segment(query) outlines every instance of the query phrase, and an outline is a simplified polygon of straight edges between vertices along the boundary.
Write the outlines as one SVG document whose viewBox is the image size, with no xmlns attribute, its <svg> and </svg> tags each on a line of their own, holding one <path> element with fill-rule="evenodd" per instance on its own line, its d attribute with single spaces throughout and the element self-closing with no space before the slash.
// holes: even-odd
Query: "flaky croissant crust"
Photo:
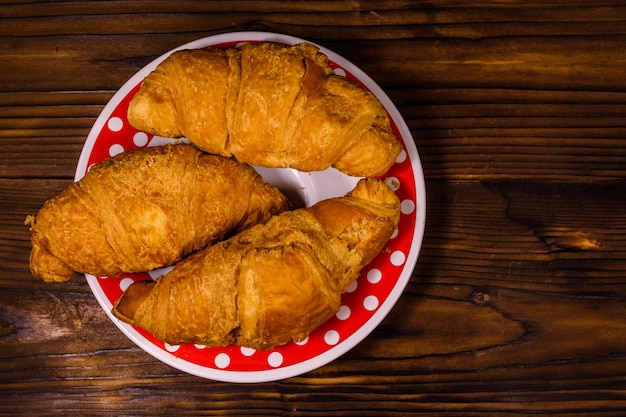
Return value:
<svg viewBox="0 0 626 417">
<path fill-rule="evenodd" d="M 186 137 L 206 152 L 226 156 L 233 156 L 240 161 L 265 167 L 290 167 L 305 171 L 319 171 L 332 166 L 351 176 L 380 176 L 392 166 L 401 150 L 401 144 L 392 132 L 388 115 L 379 101 L 373 94 L 347 78 L 334 74 L 326 56 L 308 42 L 293 46 L 264 42 L 247 42 L 236 48 L 212 48 L 174 52 L 145 78 L 140 89 L 131 101 L 128 112 L 128 120 L 135 128 L 157 135 L 169 137 Z"/>
<path fill-rule="evenodd" d="M 44 281 L 66 281 L 76 272 L 87 273 L 99 276 L 114 276 L 130 272 L 140 272 L 173 264 L 185 256 L 250 225 L 265 221 L 273 215 L 288 208 L 288 201 L 275 187 L 264 183 L 261 177 L 250 167 L 230 159 L 204 153 L 187 144 L 179 144 L 133 150 L 118 155 L 93 166 L 81 180 L 68 186 L 62 193 L 47 201 L 36 216 L 30 216 L 26 222 L 31 225 L 32 250 L 30 260 L 31 272 Z"/>
</svg>

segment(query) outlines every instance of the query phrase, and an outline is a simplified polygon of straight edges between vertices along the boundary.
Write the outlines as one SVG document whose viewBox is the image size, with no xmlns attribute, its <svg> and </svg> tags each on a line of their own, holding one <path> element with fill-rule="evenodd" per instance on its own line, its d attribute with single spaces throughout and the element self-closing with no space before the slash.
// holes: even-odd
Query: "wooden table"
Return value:
<svg viewBox="0 0 626 417">
<path fill-rule="evenodd" d="M 626 7 L 623 2 L 568 0 L 513 2 L 384 1 L 363 2 L 273 1 L 218 2 L 164 1 L 98 1 L 4 4 L 0 12 L 0 415 L 294 415 L 323 416 L 402 415 L 499 416 L 538 415 L 623 416 L 626 408 Z M 84 140 L 103 107 L 124 82 L 150 60 L 181 44 L 210 35 L 241 30 L 273 31 L 309 39 L 343 55 L 370 75 L 392 99 L 408 123 L 423 162 L 428 204 L 425 240 L 410 283 L 391 313 L 370 336 L 336 361 L 298 377 L 261 384 L 222 383 L 188 375 L 154 359 L 121 333 L 99 306 L 82 275 L 60 284 L 42 283 L 31 276 L 28 266 L 30 236 L 23 219 L 71 183 Z"/>
</svg>

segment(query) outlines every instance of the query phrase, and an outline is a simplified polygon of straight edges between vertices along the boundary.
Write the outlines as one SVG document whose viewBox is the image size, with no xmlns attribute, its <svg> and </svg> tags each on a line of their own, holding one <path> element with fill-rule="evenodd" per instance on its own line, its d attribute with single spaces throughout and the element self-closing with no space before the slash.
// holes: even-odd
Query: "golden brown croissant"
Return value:
<svg viewBox="0 0 626 417">
<path fill-rule="evenodd" d="M 224 156 L 233 156 L 242 162 L 269 167 L 289 167 L 305 171 L 323 170 L 332 166 L 352 176 L 377 176 L 387 172 L 401 150 L 401 144 L 392 132 L 386 111 L 375 96 L 347 78 L 334 74 L 325 55 L 314 46 L 307 43 L 291 46 L 265 42 L 250 42 L 236 48 L 223 49 L 215 48 L 179 51 L 172 54 L 144 79 L 142 86 L 131 102 L 127 118 L 135 128 L 164 137 L 185 137 L 207 152 Z"/>
<path fill-rule="evenodd" d="M 363 178 L 347 196 L 322 201 L 309 208 L 285 212 L 272 218 L 265 224 L 252 227 L 193 255 L 178 263 L 170 273 L 155 281 L 142 281 L 131 284 L 113 308 L 113 314 L 121 320 L 148 330 L 158 338 L 171 344 L 194 343 L 210 346 L 236 344 L 258 349 L 264 349 L 302 339 L 338 311 L 342 292 L 357 278 L 362 268 L 380 252 L 398 224 L 400 203 L 395 194 L 380 180 Z"/>
<path fill-rule="evenodd" d="M 274 187 L 264 183 L 261 177 L 250 167 L 233 160 L 200 152 L 191 145 L 181 144 L 133 150 L 110 158 L 94 166 L 84 177 L 44 204 L 36 217 L 29 216 L 27 223 L 31 225 L 33 247 L 30 260 L 32 274 L 45 281 L 66 281 L 76 272 L 88 273 L 99 276 L 115 276 L 123 273 L 145 271 L 172 264 L 194 251 L 201 249 L 230 233 L 266 220 L 273 215 L 288 208 L 287 199 Z"/>
</svg>

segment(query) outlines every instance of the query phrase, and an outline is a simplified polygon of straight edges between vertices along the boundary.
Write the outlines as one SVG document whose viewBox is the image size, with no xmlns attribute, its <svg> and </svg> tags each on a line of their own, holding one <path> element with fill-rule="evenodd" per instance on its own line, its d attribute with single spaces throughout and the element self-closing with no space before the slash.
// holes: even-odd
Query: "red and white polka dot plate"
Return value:
<svg viewBox="0 0 626 417">
<path fill-rule="evenodd" d="M 394 131 L 403 143 L 404 149 L 385 177 L 402 202 L 399 227 L 387 244 L 388 250 L 384 251 L 363 270 L 359 278 L 343 296 L 339 312 L 311 334 L 306 340 L 264 351 L 235 346 L 214 348 L 190 344 L 170 345 L 158 340 L 142 329 L 132 327 L 111 316 L 111 307 L 129 284 L 136 280 L 155 279 L 168 272 L 168 268 L 149 272 L 118 277 L 98 277 L 87 275 L 88 282 L 95 296 L 112 321 L 132 340 L 145 351 L 167 364 L 193 375 L 220 381 L 247 383 L 273 381 L 300 375 L 329 363 L 349 350 L 366 337 L 385 317 L 401 295 L 412 274 L 421 246 L 425 222 L 425 190 L 423 174 L 417 150 L 409 130 L 397 109 L 377 84 L 356 66 L 340 56 L 320 46 L 320 50 L 327 55 L 336 73 L 349 77 L 372 91 L 381 101 L 390 115 Z M 133 76 L 110 100 L 95 123 L 86 141 L 78 163 L 75 180 L 82 178 L 90 166 L 108 157 L 133 148 L 162 145 L 173 140 L 150 135 L 136 130 L 128 123 L 126 116 L 128 105 L 144 78 L 173 50 L 156 59 Z M 320 200 L 343 195 L 354 187 L 359 178 L 349 177 L 333 169 L 320 172 L 307 173 L 289 169 L 257 168 L 266 181 L 274 184 L 302 205 L 309 206 Z M 236 32 L 208 37 L 181 46 L 174 50 L 213 47 L 230 47 L 244 41 L 271 41 L 294 45 L 305 40 L 285 35 L 262 32 Z"/>
</svg>

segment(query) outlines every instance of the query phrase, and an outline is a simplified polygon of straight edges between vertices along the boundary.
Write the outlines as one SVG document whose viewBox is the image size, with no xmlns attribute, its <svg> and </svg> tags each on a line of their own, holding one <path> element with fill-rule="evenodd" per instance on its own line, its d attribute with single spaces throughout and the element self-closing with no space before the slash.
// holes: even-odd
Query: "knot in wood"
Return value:
<svg viewBox="0 0 626 417">
<path fill-rule="evenodd" d="M 472 302 L 478 305 L 484 305 L 488 303 L 490 299 L 490 297 L 489 293 L 482 291 L 474 291 L 472 295 Z"/>
</svg>

